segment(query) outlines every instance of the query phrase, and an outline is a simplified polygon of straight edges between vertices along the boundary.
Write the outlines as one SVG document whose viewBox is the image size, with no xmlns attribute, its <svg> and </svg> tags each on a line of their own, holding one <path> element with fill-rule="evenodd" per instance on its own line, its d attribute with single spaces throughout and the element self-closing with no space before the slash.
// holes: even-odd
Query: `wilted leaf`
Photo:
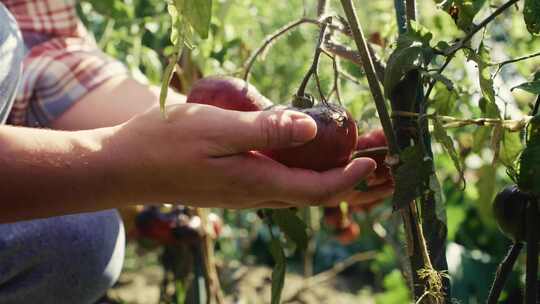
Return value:
<svg viewBox="0 0 540 304">
<path fill-rule="evenodd" d="M 210 25 L 212 9 L 212 0 L 184 0 L 184 16 L 186 19 L 199 35 L 204 39 L 208 37 L 208 34 Z"/>
<path fill-rule="evenodd" d="M 393 205 L 395 209 L 400 209 L 411 201 L 418 197 L 422 193 L 425 184 L 432 172 L 431 162 L 428 160 L 423 158 L 422 152 L 419 147 L 413 146 L 414 147 L 409 147 L 401 152 L 400 159 L 402 163 L 397 169 L 394 176 L 395 178 L 395 190 L 393 198 Z"/>
<path fill-rule="evenodd" d="M 491 78 L 490 69 L 489 71 L 490 54 L 489 50 L 484 46 L 483 41 L 479 47 L 477 53 L 473 52 L 469 50 L 465 50 L 466 54 L 468 54 L 468 59 L 476 62 L 478 66 L 479 72 L 479 82 L 481 89 L 483 97 L 490 103 L 495 104 L 495 93 L 493 81 Z"/>
<path fill-rule="evenodd" d="M 438 119 L 433 119 L 433 125 L 434 129 L 432 133 L 435 139 L 442 145 L 445 152 L 449 155 L 452 160 L 454 165 L 460 176 L 460 180 L 465 184 L 464 172 L 462 164 L 457 152 L 454 146 L 454 143 L 451 137 L 447 134 L 446 130 Z"/>
<path fill-rule="evenodd" d="M 525 0 L 524 8 L 523 12 L 526 25 L 528 30 L 531 34 L 536 35 L 540 34 L 540 0 Z"/>
<path fill-rule="evenodd" d="M 308 237 L 306 231 L 307 227 L 305 223 L 297 216 L 295 212 L 289 209 L 277 209 L 272 211 L 272 218 L 274 222 L 278 225 L 280 229 L 286 236 L 290 240 L 294 242 L 299 249 L 304 250 L 307 246 Z"/>
<path fill-rule="evenodd" d="M 275 263 L 272 274 L 271 299 L 271 304 L 279 304 L 281 300 L 281 294 L 283 290 L 285 280 L 286 266 L 286 261 L 285 256 L 282 245 L 278 239 L 273 237 L 270 244 L 270 252 L 273 258 Z"/>
<path fill-rule="evenodd" d="M 482 218 L 484 223 L 492 222 L 492 208 L 491 208 L 493 199 L 496 192 L 496 167 L 490 164 L 481 167 L 478 171 L 478 180 L 476 184 L 478 191 L 479 196 L 477 202 L 477 208 Z"/>
</svg>

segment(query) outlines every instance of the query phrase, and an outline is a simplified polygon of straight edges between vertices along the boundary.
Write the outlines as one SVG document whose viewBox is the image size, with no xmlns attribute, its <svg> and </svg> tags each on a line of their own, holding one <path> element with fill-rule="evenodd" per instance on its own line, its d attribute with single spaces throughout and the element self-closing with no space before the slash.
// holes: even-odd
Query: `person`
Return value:
<svg viewBox="0 0 540 304">
<path fill-rule="evenodd" d="M 293 111 L 235 112 L 198 104 L 186 104 L 184 96 L 172 92 L 168 100 L 167 118 L 163 119 L 157 105 L 159 89 L 133 80 L 122 64 L 101 53 L 76 15 L 74 1 L 0 0 L 0 121 L 8 124 L 0 126 L 0 295 L 0 304 L 20 303 L 95 303 L 118 278 L 122 266 L 125 240 L 122 222 L 115 207 L 158 202 L 183 202 L 195 207 L 244 208 L 278 208 L 336 203 L 344 198 L 361 203 L 383 199 L 393 192 L 389 185 L 367 193 L 353 192 L 352 187 L 375 169 L 375 161 L 365 158 L 355 159 L 346 166 L 323 172 L 289 168 L 251 151 L 301 145 L 316 135 L 316 124 L 309 116 Z"/>
</svg>

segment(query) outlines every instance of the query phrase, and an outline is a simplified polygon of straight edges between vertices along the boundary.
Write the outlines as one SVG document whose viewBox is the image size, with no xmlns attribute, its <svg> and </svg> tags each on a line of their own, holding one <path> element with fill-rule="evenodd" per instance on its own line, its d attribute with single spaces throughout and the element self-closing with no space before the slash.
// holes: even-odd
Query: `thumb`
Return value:
<svg viewBox="0 0 540 304">
<path fill-rule="evenodd" d="M 317 131 L 317 124 L 310 116 L 300 112 L 291 110 L 286 110 L 282 111 L 269 111 L 249 112 L 227 111 L 226 115 L 233 117 L 223 119 L 221 124 L 220 138 L 216 138 L 218 142 L 216 143 L 224 150 L 216 152 L 222 156 L 241 153 L 253 150 L 262 150 L 284 148 L 301 145 L 315 138 Z"/>
</svg>

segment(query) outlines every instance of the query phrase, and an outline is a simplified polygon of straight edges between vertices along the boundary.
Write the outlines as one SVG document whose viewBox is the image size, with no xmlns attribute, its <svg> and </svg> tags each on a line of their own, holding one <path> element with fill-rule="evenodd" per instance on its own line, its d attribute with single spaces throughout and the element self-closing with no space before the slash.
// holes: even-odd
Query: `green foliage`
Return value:
<svg viewBox="0 0 540 304">
<path fill-rule="evenodd" d="M 423 154 L 419 146 L 414 146 L 403 150 L 400 155 L 401 164 L 397 169 L 394 176 L 396 185 L 393 200 L 393 205 L 397 208 L 401 208 L 419 196 L 422 192 L 425 183 L 429 178 L 432 172 L 430 161 L 423 158 Z"/>
<path fill-rule="evenodd" d="M 535 116 L 531 121 L 528 128 L 528 133 L 526 147 L 523 151 L 520 157 L 518 184 L 519 188 L 524 191 L 536 195 L 540 195 L 540 116 Z"/>
<path fill-rule="evenodd" d="M 536 35 L 540 34 L 540 0 L 525 0 L 524 9 L 523 8 L 524 19 L 528 30 L 531 34 Z"/>
<path fill-rule="evenodd" d="M 432 38 L 432 34 L 425 28 L 416 22 L 412 22 L 408 32 L 399 36 L 396 48 L 389 58 L 386 67 L 384 82 L 385 95 L 389 98 L 393 90 L 397 85 L 409 71 L 420 69 L 430 61 L 433 55 L 432 49 L 429 44 Z"/>
<path fill-rule="evenodd" d="M 447 1 L 437 0 L 436 1 L 452 18 L 458 27 L 464 31 L 468 31 L 471 27 L 473 23 L 474 18 L 484 5 L 487 0 L 451 0 Z"/>
<path fill-rule="evenodd" d="M 533 94 L 540 95 L 540 80 L 534 80 L 536 81 L 526 82 L 521 84 L 513 88 L 512 90 L 515 89 L 520 89 L 528 92 Z"/>
</svg>

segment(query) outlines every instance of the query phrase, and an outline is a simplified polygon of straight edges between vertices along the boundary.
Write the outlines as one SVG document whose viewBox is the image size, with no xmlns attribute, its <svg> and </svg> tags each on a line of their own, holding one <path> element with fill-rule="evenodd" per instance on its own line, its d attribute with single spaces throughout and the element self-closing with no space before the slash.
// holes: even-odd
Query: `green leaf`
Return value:
<svg viewBox="0 0 540 304">
<path fill-rule="evenodd" d="M 409 47 L 414 45 L 418 43 L 425 47 L 429 47 L 431 39 L 433 38 L 433 34 L 425 27 L 416 21 L 411 21 L 407 32 L 399 36 L 397 42 L 397 49 Z"/>
<path fill-rule="evenodd" d="M 270 245 L 270 252 L 273 258 L 275 263 L 272 274 L 271 299 L 271 304 L 279 304 L 281 300 L 281 296 L 283 289 L 285 280 L 286 266 L 286 261 L 284 251 L 280 241 L 272 235 L 272 239 Z"/>
<path fill-rule="evenodd" d="M 540 80 L 537 80 L 533 81 L 520 84 L 519 85 L 512 88 L 511 90 L 518 89 L 520 89 L 528 92 L 533 94 L 540 95 Z"/>
<path fill-rule="evenodd" d="M 300 250 L 304 250 L 307 246 L 308 237 L 306 231 L 307 227 L 305 223 L 297 216 L 295 212 L 289 209 L 277 209 L 272 211 L 272 218 L 273 222 L 277 224 L 282 232 L 284 233 L 289 240 L 293 241 Z"/>
<path fill-rule="evenodd" d="M 211 20 L 212 6 L 212 0 L 184 0 L 184 16 L 190 24 L 201 37 L 201 38 L 206 39 L 208 35 Z"/>
<path fill-rule="evenodd" d="M 448 90 L 448 87 L 439 82 L 435 86 L 435 93 L 432 99 L 430 106 L 434 109 L 437 114 L 442 115 L 449 115 L 455 111 L 456 111 L 456 102 L 459 97 L 456 90 Z"/>
<path fill-rule="evenodd" d="M 451 137 L 447 134 L 446 130 L 438 119 L 433 119 L 433 125 L 434 129 L 432 134 L 437 141 L 442 145 L 444 150 L 451 158 L 456 169 L 460 175 L 460 180 L 465 184 L 464 172 L 462 164 L 457 152 L 454 146 L 454 143 Z"/>
<path fill-rule="evenodd" d="M 397 43 L 397 47 L 388 59 L 387 66 L 383 83 L 384 85 L 385 95 L 390 99 L 391 93 L 396 86 L 404 77 L 409 71 L 418 69 L 430 62 L 433 55 L 433 50 L 429 44 L 433 35 L 429 30 L 418 23 L 413 21 L 411 22 L 407 32 L 399 36 Z"/>
<path fill-rule="evenodd" d="M 540 35 L 540 0 L 525 0 L 524 8 L 523 12 L 526 25 L 529 32 L 534 35 Z"/>
<path fill-rule="evenodd" d="M 395 190 L 393 198 L 393 205 L 395 209 L 399 209 L 418 197 L 424 191 L 424 186 L 432 173 L 431 160 L 423 158 L 423 154 L 420 148 L 416 146 L 412 147 L 409 147 L 401 152 L 400 159 L 402 163 L 397 169 L 395 175 Z"/>
<path fill-rule="evenodd" d="M 424 63 L 424 47 L 417 45 L 408 48 L 396 49 L 389 58 L 384 77 L 384 85 L 385 95 L 390 99 L 391 93 L 396 86 L 409 71 L 417 69 Z"/>
</svg>

